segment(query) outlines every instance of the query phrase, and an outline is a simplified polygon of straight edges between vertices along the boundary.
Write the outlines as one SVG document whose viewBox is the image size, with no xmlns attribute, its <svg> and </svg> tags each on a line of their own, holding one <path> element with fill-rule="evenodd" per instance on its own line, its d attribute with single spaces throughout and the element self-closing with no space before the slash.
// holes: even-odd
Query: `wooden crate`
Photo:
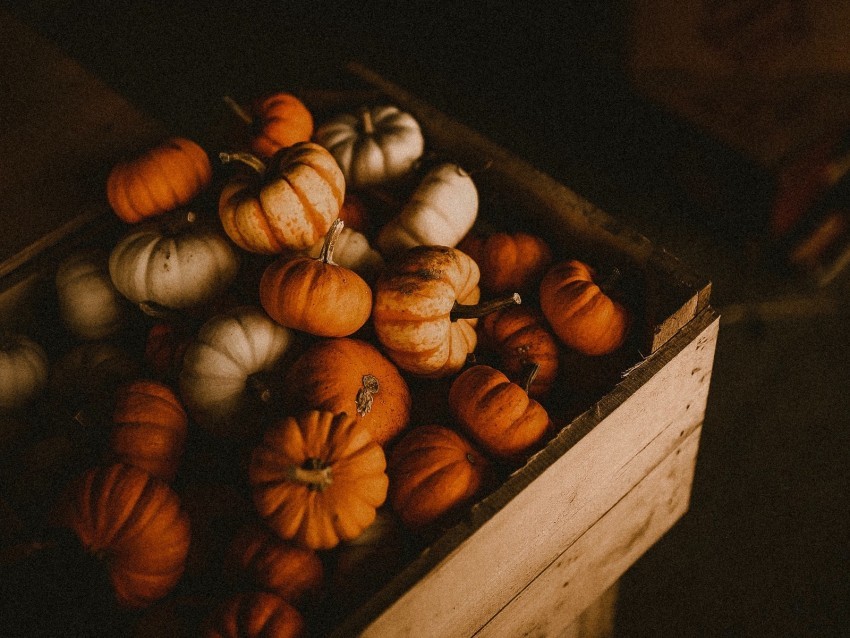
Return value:
<svg viewBox="0 0 850 638">
<path fill-rule="evenodd" d="M 375 594 L 327 632 L 333 636 L 420 636 L 424 637 L 602 635 L 610 632 L 617 579 L 686 512 L 708 393 L 719 320 L 709 303 L 710 283 L 684 269 L 677 259 L 597 208 L 560 183 L 367 68 L 353 63 L 348 69 L 370 95 L 377 94 L 413 114 L 422 125 L 428 144 L 467 166 L 487 166 L 475 177 L 485 207 L 498 211 L 492 221 L 542 232 L 559 253 L 614 261 L 635 274 L 641 297 L 635 334 L 621 380 L 577 411 L 554 415 L 561 429 L 548 445 L 468 511 L 458 522 L 439 535 Z M 67 252 L 84 243 L 109 242 L 122 228 L 95 197 L 90 212 L 71 220 L 0 264 L 0 314 L 9 325 L 31 333 L 50 333 L 41 314 L 49 304 L 56 264 Z M 303 95 L 317 111 L 339 106 L 352 94 L 306 90 Z"/>
</svg>

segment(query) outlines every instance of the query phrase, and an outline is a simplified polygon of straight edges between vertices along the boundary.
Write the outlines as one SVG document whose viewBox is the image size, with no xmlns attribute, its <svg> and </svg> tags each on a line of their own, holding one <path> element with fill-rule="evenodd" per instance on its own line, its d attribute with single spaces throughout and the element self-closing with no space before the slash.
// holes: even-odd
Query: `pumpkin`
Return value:
<svg viewBox="0 0 850 638">
<path fill-rule="evenodd" d="M 503 459 L 515 459 L 527 454 L 533 447 L 539 443 L 551 428 L 550 420 L 545 408 L 528 395 L 526 389 L 510 381 L 504 373 L 487 365 L 474 365 L 462 372 L 453 382 L 449 392 L 449 404 L 452 415 L 465 432 L 488 453 Z"/>
<path fill-rule="evenodd" d="M 478 324 L 480 343 L 496 352 L 499 358 L 499 366 L 513 381 L 517 381 L 529 363 L 537 363 L 538 370 L 528 389 L 529 396 L 540 398 L 546 396 L 550 391 L 559 371 L 559 349 L 557 339 L 550 331 L 541 312 L 535 307 L 523 304 L 502 309 L 487 315 Z"/>
<path fill-rule="evenodd" d="M 244 581 L 252 588 L 277 594 L 289 602 L 296 603 L 309 594 L 316 594 L 321 586 L 324 578 L 324 569 L 322 561 L 316 551 L 282 540 L 265 527 L 257 523 L 249 523 L 241 528 L 232 539 L 224 561 L 224 569 L 233 581 Z"/>
<path fill-rule="evenodd" d="M 478 267 L 468 255 L 454 248 L 442 246 L 418 246 L 408 250 L 387 267 L 376 282 L 372 318 L 377 338 L 391 360 L 404 370 L 425 377 L 444 377 L 459 371 L 477 344 L 475 328 L 477 317 L 507 304 L 519 303 L 518 295 L 479 305 Z"/>
<path fill-rule="evenodd" d="M 385 265 L 383 257 L 380 253 L 372 248 L 367 237 L 363 234 L 347 227 L 343 227 L 334 245 L 333 252 L 333 258 L 338 265 L 352 270 L 368 282 L 373 282 Z M 325 244 L 324 240 L 310 249 L 308 253 L 311 257 L 320 258 Z"/>
<path fill-rule="evenodd" d="M 389 502 L 404 524 L 412 529 L 421 528 L 446 518 L 457 511 L 479 493 L 487 483 L 491 469 L 489 461 L 461 434 L 441 425 L 429 424 L 414 428 L 404 435 L 391 451 L 388 461 L 388 473 L 390 477 Z"/>
<path fill-rule="evenodd" d="M 47 383 L 49 362 L 44 347 L 26 335 L 12 332 L 0 332 L 0 411 L 10 411 L 26 405 L 42 392 Z"/>
<path fill-rule="evenodd" d="M 477 217 L 478 209 L 478 191 L 470 175 L 461 167 L 452 163 L 443 163 L 429 170 L 403 206 L 400 212 L 381 228 L 374 245 L 387 257 L 416 245 L 437 245 L 454 247 L 470 230 Z"/>
<path fill-rule="evenodd" d="M 596 272 L 592 267 L 578 260 L 567 260 L 558 263 L 549 268 L 540 283 L 540 303 L 542 311 L 557 337 L 567 346 L 583 354 L 594 356 L 605 355 L 618 349 L 625 342 L 630 322 L 629 310 L 601 289 Z"/>
<path fill-rule="evenodd" d="M 385 357 L 376 347 L 365 341 L 352 338 L 321 339 L 307 347 L 287 370 L 284 384 L 288 404 L 292 412 L 299 412 L 310 408 L 335 412 L 345 412 L 357 419 L 380 445 L 384 445 L 397 436 L 409 422 L 411 407 L 411 394 L 407 384 L 394 364 Z"/>
<path fill-rule="evenodd" d="M 480 287 L 489 294 L 500 294 L 515 290 L 524 293 L 536 290 L 544 273 L 553 262 L 553 256 L 547 241 L 536 235 L 518 231 L 516 232 L 497 232 L 487 235 L 471 233 L 465 236 L 457 247 L 468 254 L 475 260 L 481 270 Z"/>
<path fill-rule="evenodd" d="M 82 249 L 71 254 L 60 263 L 55 278 L 59 316 L 72 335 L 84 340 L 94 340 L 101 339 L 114 335 L 122 328 L 126 315 L 125 301 L 115 288 L 110 277 L 107 264 L 108 253 L 99 249 Z"/>
<path fill-rule="evenodd" d="M 217 298 L 234 280 L 239 268 L 238 256 L 229 241 L 213 228 L 202 225 L 195 221 L 194 213 L 185 218 L 154 223 L 136 228 L 124 236 L 113 248 L 109 258 L 109 273 L 114 284 L 120 293 L 147 313 L 155 316 L 163 311 L 188 309 L 208 303 Z"/>
<path fill-rule="evenodd" d="M 284 326 L 319 336 L 340 337 L 350 335 L 363 326 L 371 314 L 372 292 L 365 280 L 353 271 L 337 264 L 333 260 L 334 246 L 344 223 L 337 218 L 332 225 L 326 237 L 319 257 L 301 256 L 292 257 L 282 256 L 268 266 L 261 277 L 259 291 L 261 305 L 274 320 Z"/>
<path fill-rule="evenodd" d="M 272 156 L 282 148 L 310 140 L 314 126 L 312 114 L 301 100 L 287 92 L 276 92 L 256 100 L 252 106 L 252 120 L 253 134 L 251 140 L 251 149 L 255 154 L 267 158 Z"/>
<path fill-rule="evenodd" d="M 291 331 L 272 320 L 261 309 L 251 306 L 242 306 L 212 317 L 201 326 L 195 339 L 186 349 L 179 378 L 180 395 L 190 415 L 203 427 L 216 435 L 236 437 L 248 435 L 252 428 L 250 415 L 244 412 L 248 407 L 257 405 L 258 401 L 268 401 L 270 389 L 260 377 L 274 368 L 291 346 L 293 339 Z"/>
<path fill-rule="evenodd" d="M 113 426 L 110 436 L 110 451 L 115 460 L 141 468 L 156 477 L 169 481 L 175 477 L 185 446 L 188 427 L 187 415 L 177 396 L 168 386 L 155 381 L 137 380 L 119 388 L 113 415 Z"/>
<path fill-rule="evenodd" d="M 139 156 L 119 162 L 112 168 L 107 178 L 106 191 L 108 202 L 117 216 L 126 223 L 137 223 L 147 218 L 158 216 L 189 203 L 207 187 L 212 177 L 212 169 L 206 151 L 193 141 L 184 137 L 173 137 L 147 150 Z"/>
<path fill-rule="evenodd" d="M 329 549 L 344 541 L 354 539 L 375 520 L 377 508 L 385 501 L 387 490 L 386 460 L 382 449 L 355 417 L 345 413 L 311 410 L 295 416 L 288 416 L 267 428 L 262 441 L 253 451 L 249 466 L 249 477 L 256 509 L 267 525 L 283 539 L 292 540 L 311 549 Z"/>
<path fill-rule="evenodd" d="M 354 192 L 346 191 L 343 202 L 339 212 L 338 217 L 344 221 L 346 228 L 354 230 L 365 235 L 369 233 L 370 227 L 370 217 L 365 200 Z"/>
<path fill-rule="evenodd" d="M 424 151 L 424 139 L 419 125 L 413 116 L 392 105 L 378 105 L 370 107 L 363 106 L 355 113 L 343 113 L 323 123 L 315 132 L 314 140 L 329 150 L 341 168 L 347 184 L 355 188 L 359 188 L 392 182 L 408 174 Z"/>
<path fill-rule="evenodd" d="M 132 608 L 146 607 L 165 596 L 175 587 L 183 572 L 190 539 L 189 519 L 181 507 L 179 498 L 167 483 L 134 466 L 116 463 L 89 469 L 73 482 L 60 506 L 60 521 L 73 531 L 86 552 L 102 560 L 108 573 L 117 600 L 121 605 Z"/>
<path fill-rule="evenodd" d="M 244 153 L 223 153 L 219 155 L 223 162 L 241 162 L 251 167 L 251 171 L 238 173 L 226 182 L 222 189 L 219 200 L 219 214 L 224 230 L 234 243 L 246 251 L 263 254 L 278 254 L 287 249 L 302 250 L 310 248 L 324 237 L 340 211 L 345 195 L 345 180 L 335 160 L 323 147 L 311 142 L 300 142 L 277 152 L 269 161 L 268 166 L 254 156 Z"/>
<path fill-rule="evenodd" d="M 183 357 L 194 336 L 191 330 L 186 326 L 164 321 L 153 323 L 148 330 L 145 341 L 144 352 L 144 361 L 152 373 L 157 377 L 163 379 L 176 379 L 182 367 Z"/>
<path fill-rule="evenodd" d="M 240 592 L 229 595 L 205 621 L 202 634 L 203 638 L 302 638 L 306 632 L 306 624 L 301 614 L 289 603 L 278 595 L 266 592 Z"/>
</svg>

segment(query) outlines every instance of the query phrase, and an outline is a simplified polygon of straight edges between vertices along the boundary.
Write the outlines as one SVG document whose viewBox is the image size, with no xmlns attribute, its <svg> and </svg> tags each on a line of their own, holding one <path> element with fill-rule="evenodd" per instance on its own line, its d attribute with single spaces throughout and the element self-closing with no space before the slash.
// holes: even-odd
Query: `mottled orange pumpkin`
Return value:
<svg viewBox="0 0 850 638">
<path fill-rule="evenodd" d="M 278 595 L 266 592 L 238 592 L 227 597 L 205 621 L 202 634 L 204 638 L 302 638 L 306 632 L 306 624 L 300 612 Z"/>
<path fill-rule="evenodd" d="M 470 233 L 456 246 L 472 257 L 480 268 L 480 288 L 490 294 L 500 294 L 513 291 L 526 292 L 536 289 L 543 274 L 553 261 L 551 249 L 545 240 L 534 234 L 519 232 L 497 232 L 487 235 Z"/>
<path fill-rule="evenodd" d="M 253 119 L 252 126 L 254 131 L 251 141 L 251 151 L 265 158 L 273 156 L 280 149 L 301 142 L 309 141 L 313 133 L 314 120 L 311 113 L 304 103 L 295 96 L 285 92 L 277 92 L 256 100 L 252 106 Z"/>
<path fill-rule="evenodd" d="M 117 163 L 112 169 L 107 179 L 106 190 L 108 201 L 116 215 L 127 223 L 136 223 L 148 218 L 160 215 L 191 202 L 211 182 L 212 168 L 206 151 L 193 141 L 183 137 L 173 137 L 137 156 Z"/>
<path fill-rule="evenodd" d="M 262 441 L 253 451 L 249 466 L 249 477 L 256 509 L 267 525 L 281 537 L 313 549 L 330 549 L 342 541 L 355 538 L 374 521 L 377 509 L 386 499 L 388 479 L 385 473 L 386 461 L 383 450 L 373 439 L 366 428 L 349 414 L 312 410 L 296 416 L 289 416 L 267 428 Z"/>
<path fill-rule="evenodd" d="M 543 313 L 558 338 L 566 345 L 583 354 L 594 356 L 608 354 L 618 349 L 625 342 L 631 317 L 627 308 L 604 292 L 597 281 L 596 272 L 592 267 L 578 260 L 568 260 L 557 263 L 546 272 L 540 284 L 540 302 Z"/>
<path fill-rule="evenodd" d="M 545 409 L 536 401 L 529 397 L 525 389 L 509 380 L 501 371 L 486 365 L 475 365 L 463 371 L 454 381 L 449 392 L 449 404 L 452 415 L 465 432 L 487 452 L 500 458 L 513 459 L 522 457 L 536 446 L 551 428 L 550 419 Z"/>
</svg>

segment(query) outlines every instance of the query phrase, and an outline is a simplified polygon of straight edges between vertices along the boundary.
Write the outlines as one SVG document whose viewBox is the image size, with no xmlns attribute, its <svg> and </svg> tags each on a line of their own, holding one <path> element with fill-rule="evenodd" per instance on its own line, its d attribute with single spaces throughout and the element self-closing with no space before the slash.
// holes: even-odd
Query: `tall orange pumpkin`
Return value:
<svg viewBox="0 0 850 638">
<path fill-rule="evenodd" d="M 309 141 L 313 133 L 314 124 L 312 114 L 303 102 L 293 95 L 285 92 L 276 92 L 256 100 L 252 105 L 253 119 L 252 126 L 254 130 L 251 141 L 251 151 L 263 157 L 271 157 L 282 148 L 301 142 Z"/>
</svg>

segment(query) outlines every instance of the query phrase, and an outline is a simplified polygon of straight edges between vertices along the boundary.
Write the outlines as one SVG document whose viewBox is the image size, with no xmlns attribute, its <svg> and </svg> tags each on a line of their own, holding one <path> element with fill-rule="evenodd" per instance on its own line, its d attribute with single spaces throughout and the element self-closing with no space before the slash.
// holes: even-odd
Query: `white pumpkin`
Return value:
<svg viewBox="0 0 850 638">
<path fill-rule="evenodd" d="M 198 224 L 191 213 L 187 220 L 156 222 L 133 230 L 122 238 L 113 249 L 109 258 L 109 273 L 115 286 L 121 294 L 150 314 L 158 314 L 159 309 L 178 310 L 200 306 L 215 299 L 234 281 L 239 268 L 239 258 L 231 242 L 214 228 Z"/>
<path fill-rule="evenodd" d="M 202 426 L 217 435 L 236 438 L 250 434 L 252 427 L 251 409 L 262 404 L 257 398 L 267 402 L 269 397 L 255 397 L 251 381 L 259 374 L 273 370 L 294 341 L 293 332 L 274 321 L 261 309 L 253 306 L 241 306 L 208 319 L 201 327 L 196 337 L 185 352 L 179 382 L 181 396 L 190 416 Z"/>
<path fill-rule="evenodd" d="M 49 364 L 47 355 L 42 346 L 30 338 L 21 334 L 8 332 L 0 334 L 0 410 L 9 411 L 22 407 L 35 398 L 44 388 L 47 382 Z"/>
<path fill-rule="evenodd" d="M 413 116 L 392 105 L 362 107 L 356 114 L 348 113 L 341 114 L 327 121 L 315 131 L 314 140 L 329 151 L 335 158 L 343 173 L 347 185 L 356 188 L 388 183 L 407 175 L 424 152 L 424 139 L 419 125 Z"/>
<path fill-rule="evenodd" d="M 70 333 L 82 340 L 96 340 L 115 335 L 122 327 L 126 316 L 126 302 L 112 282 L 108 268 L 108 253 L 100 249 L 91 248 L 76 251 L 63 260 L 57 270 L 55 280 L 59 314 Z"/>
<path fill-rule="evenodd" d="M 478 211 L 478 191 L 469 173 L 455 163 L 443 163 L 429 170 L 396 216 L 383 226 L 376 239 L 375 245 L 385 257 L 418 245 L 431 245 L 453 247 L 467 234 L 475 222 Z"/>
<path fill-rule="evenodd" d="M 367 237 L 362 233 L 347 227 L 343 227 L 334 244 L 333 257 L 334 263 L 352 270 L 368 281 L 373 281 L 384 266 L 384 259 L 378 251 L 372 248 Z M 307 252 L 311 257 L 318 258 L 321 252 L 324 240 L 315 245 Z"/>
</svg>

